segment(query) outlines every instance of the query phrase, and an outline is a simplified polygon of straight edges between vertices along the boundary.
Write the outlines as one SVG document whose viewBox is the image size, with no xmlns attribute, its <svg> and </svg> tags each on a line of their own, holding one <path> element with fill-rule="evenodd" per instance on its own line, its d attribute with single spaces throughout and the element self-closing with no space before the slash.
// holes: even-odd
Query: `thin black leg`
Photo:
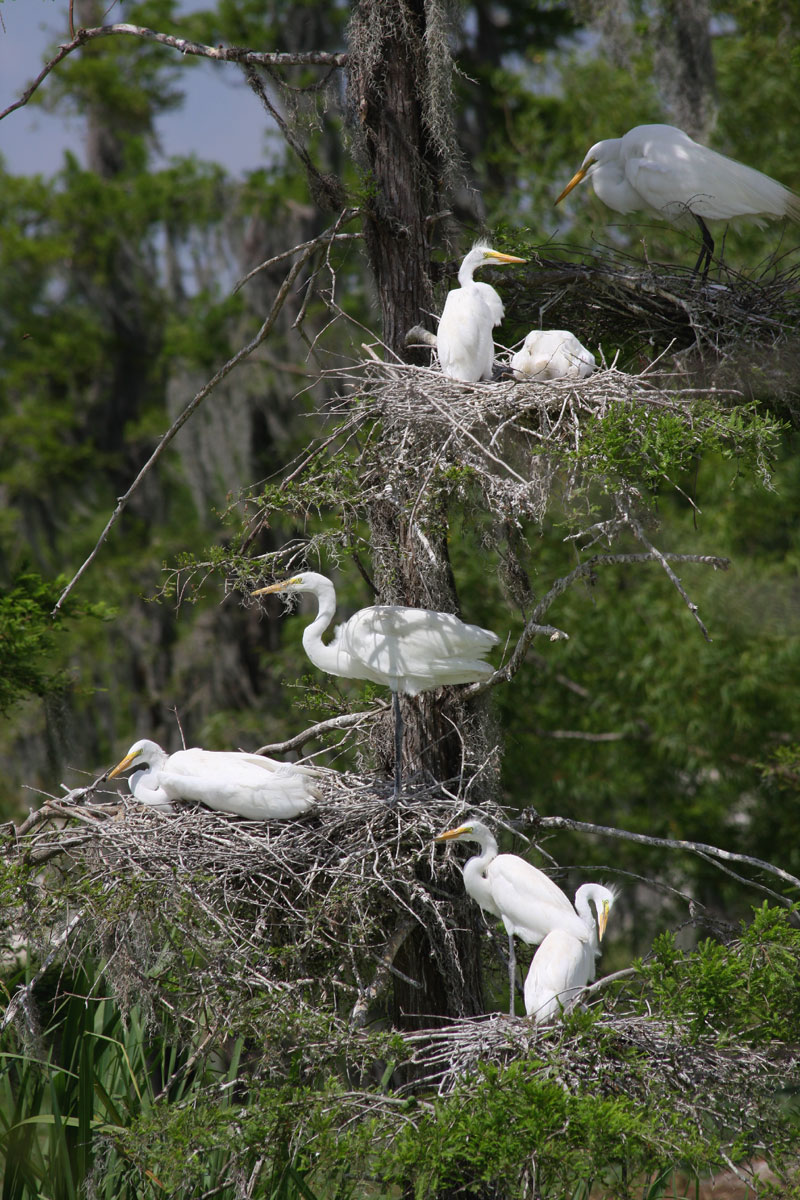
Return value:
<svg viewBox="0 0 800 1200">
<path fill-rule="evenodd" d="M 393 799 L 397 800 L 400 795 L 402 787 L 402 759 L 403 737 L 403 723 L 399 695 L 395 690 L 392 694 L 393 698 L 393 707 L 395 727 L 395 754 L 394 787 Z"/>
<path fill-rule="evenodd" d="M 512 1018 L 515 1014 L 516 974 L 516 956 L 515 951 L 514 938 L 512 934 L 508 934 L 509 950 L 509 1014 Z"/>
<path fill-rule="evenodd" d="M 703 244 L 694 269 L 695 276 L 700 272 L 701 265 L 703 266 L 702 279 L 706 280 L 711 264 L 714 248 L 714 241 L 703 219 L 695 213 L 693 213 L 694 218 L 700 228 Z"/>
</svg>

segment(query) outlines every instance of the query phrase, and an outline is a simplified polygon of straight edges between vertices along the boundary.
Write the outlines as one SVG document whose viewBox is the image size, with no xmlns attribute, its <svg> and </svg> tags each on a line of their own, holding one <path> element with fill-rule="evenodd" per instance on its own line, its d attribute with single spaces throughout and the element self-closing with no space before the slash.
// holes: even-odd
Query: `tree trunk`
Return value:
<svg viewBox="0 0 800 1200">
<path fill-rule="evenodd" d="M 384 341 L 389 350 L 408 358 L 403 344 L 406 331 L 421 320 L 434 303 L 430 272 L 430 231 L 433 217 L 440 208 L 441 183 L 457 151 L 447 145 L 448 117 L 441 114 L 441 97 L 450 93 L 443 62 L 434 58 L 431 24 L 444 18 L 432 0 L 360 0 L 354 7 L 349 40 L 349 97 L 361 157 L 372 193 L 364 225 L 366 249 L 377 286 Z M 372 506 L 371 527 L 374 578 L 380 601 L 458 612 L 458 603 L 447 550 L 446 515 L 435 506 L 416 503 L 420 480 L 410 477 L 402 495 L 387 496 Z M 413 1014 L 459 1016 L 483 1011 L 481 971 L 469 902 L 461 889 L 452 899 L 456 912 L 458 971 L 449 970 L 423 931 L 414 931 L 403 948 L 401 969 L 423 986 L 421 991 L 400 984 L 395 994 L 396 1020 L 406 1025 L 416 1022 Z M 457 777 L 462 767 L 464 707 L 456 691 L 449 689 L 426 693 L 404 703 L 404 770 L 441 780 Z M 386 758 L 391 759 L 391 736 L 385 738 Z"/>
</svg>

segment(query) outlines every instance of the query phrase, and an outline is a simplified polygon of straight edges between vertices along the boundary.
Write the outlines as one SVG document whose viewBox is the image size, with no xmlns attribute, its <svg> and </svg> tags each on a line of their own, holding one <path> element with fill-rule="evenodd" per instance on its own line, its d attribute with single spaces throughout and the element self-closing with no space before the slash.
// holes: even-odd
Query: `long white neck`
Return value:
<svg viewBox="0 0 800 1200">
<path fill-rule="evenodd" d="M 462 263 L 458 273 L 458 281 L 462 288 L 468 288 L 473 286 L 474 282 L 473 278 L 474 272 L 484 261 L 483 253 L 474 250 L 467 254 Z"/>
<path fill-rule="evenodd" d="M 488 829 L 476 830 L 475 840 L 479 842 L 482 854 L 471 857 L 465 864 L 462 870 L 465 888 L 468 894 L 485 910 L 497 914 L 491 895 L 491 889 L 485 877 L 485 872 L 491 862 L 498 856 L 498 846 L 495 839 Z"/>
<path fill-rule="evenodd" d="M 304 648 L 310 660 L 323 671 L 335 673 L 340 655 L 331 647 L 322 642 L 322 635 L 334 618 L 336 606 L 336 595 L 333 583 L 324 576 L 313 573 L 313 577 L 308 581 L 310 586 L 304 589 L 316 596 L 318 603 L 318 612 L 316 617 L 303 631 L 302 640 Z"/>
</svg>

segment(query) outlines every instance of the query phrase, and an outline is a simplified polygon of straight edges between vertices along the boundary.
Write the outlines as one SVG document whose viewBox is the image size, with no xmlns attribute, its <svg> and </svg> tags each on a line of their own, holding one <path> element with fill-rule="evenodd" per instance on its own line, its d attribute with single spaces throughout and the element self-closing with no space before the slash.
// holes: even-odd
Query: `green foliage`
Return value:
<svg viewBox="0 0 800 1200">
<path fill-rule="evenodd" d="M 696 1040 L 712 1032 L 724 1043 L 738 1039 L 755 1046 L 794 1042 L 800 1018 L 800 998 L 796 984 L 800 962 L 800 933 L 784 909 L 769 907 L 766 900 L 749 923 L 742 923 L 741 937 L 727 946 L 706 938 L 690 956 L 678 950 L 674 935 L 668 932 L 658 934 L 653 944 L 652 956 L 638 968 L 659 1011 L 681 1020 L 683 1026 Z"/>
<path fill-rule="evenodd" d="M 75 601 L 66 603 L 54 618 L 52 612 L 66 581 L 62 576 L 50 582 L 29 569 L 17 575 L 7 589 L 0 594 L 0 714 L 7 715 L 15 704 L 32 696 L 43 697 L 63 690 L 67 683 L 63 637 L 66 621 L 77 616 L 79 611 Z M 105 604 L 97 604 L 80 614 L 98 619 L 110 619 L 112 615 Z"/>
</svg>

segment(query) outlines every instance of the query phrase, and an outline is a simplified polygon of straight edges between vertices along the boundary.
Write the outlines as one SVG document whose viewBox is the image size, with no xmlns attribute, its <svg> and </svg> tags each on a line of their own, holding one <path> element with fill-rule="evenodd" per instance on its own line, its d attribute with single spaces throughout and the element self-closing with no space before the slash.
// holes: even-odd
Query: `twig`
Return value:
<svg viewBox="0 0 800 1200">
<path fill-rule="evenodd" d="M 261 754 L 283 753 L 300 747 L 306 742 L 328 732 L 349 728 L 358 724 L 365 720 L 375 719 L 382 709 L 388 708 L 388 703 L 377 701 L 375 709 L 352 713 L 343 714 L 318 723 L 282 742 L 261 746 L 256 753 Z"/>
<path fill-rule="evenodd" d="M 727 569 L 730 564 L 729 560 L 721 557 L 684 554 L 662 553 L 654 549 L 647 553 L 628 553 L 593 556 L 556 581 L 536 606 L 532 617 L 523 630 L 508 661 L 487 679 L 470 685 L 465 689 L 467 695 L 478 695 L 500 683 L 510 681 L 523 664 L 529 644 L 537 634 L 546 633 L 552 641 L 568 638 L 568 634 L 552 626 L 539 623 L 555 600 L 579 579 L 592 576 L 598 566 L 627 564 L 636 562 L 663 561 L 692 562 L 712 566 L 716 569 Z"/>
<path fill-rule="evenodd" d="M 51 614 L 54 617 L 77 583 L 96 557 L 109 534 L 144 479 L 166 449 L 177 433 L 203 401 L 234 368 L 251 354 L 267 337 L 282 308 L 289 290 L 315 248 L 307 244 L 300 256 L 285 277 L 268 315 L 255 337 L 228 360 L 194 397 L 162 437 L 155 449 L 123 496 L 118 498 L 117 504 L 91 553 L 69 582 L 61 594 Z"/>
<path fill-rule="evenodd" d="M 56 938 L 52 948 L 45 958 L 38 971 L 34 974 L 29 983 L 18 988 L 11 999 L 0 1023 L 0 1032 L 4 1031 L 15 1017 L 20 1007 L 27 1011 L 30 1003 L 34 988 L 44 975 L 71 934 L 83 919 L 84 915 L 81 910 L 70 919 L 63 930 Z"/>
</svg>

